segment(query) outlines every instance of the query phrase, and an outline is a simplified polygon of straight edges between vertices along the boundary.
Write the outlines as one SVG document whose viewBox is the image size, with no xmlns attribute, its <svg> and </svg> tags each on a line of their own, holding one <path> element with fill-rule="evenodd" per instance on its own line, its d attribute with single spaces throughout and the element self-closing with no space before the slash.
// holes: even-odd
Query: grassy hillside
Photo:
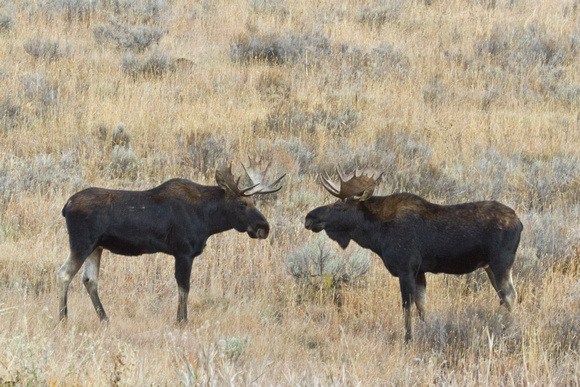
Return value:
<svg viewBox="0 0 580 387">
<path fill-rule="evenodd" d="M 394 384 L 399 385 L 579 385 L 580 376 L 580 3 L 575 0 L 363 1 L 267 0 L 199 1 L 173 0 L 0 0 L 0 341 L 0 381 L 57 385 L 245 384 L 342 385 Z M 121 257 L 104 252 L 100 280 L 101 299 L 112 321 L 101 326 L 78 275 L 70 287 L 68 325 L 57 325 L 56 271 L 68 256 L 68 238 L 61 210 L 70 194 L 90 186 L 124 189 L 147 189 L 175 176 L 213 185 L 215 168 L 225 161 L 238 162 L 255 153 L 273 159 L 272 174 L 287 172 L 285 188 L 273 197 L 255 201 L 273 228 L 267 241 L 256 241 L 234 231 L 211 237 L 205 251 L 194 263 L 187 326 L 175 326 L 177 302 L 172 256 Z M 387 273 L 379 258 L 354 245 L 343 252 L 334 244 L 303 229 L 304 216 L 309 210 L 333 199 L 316 181 L 319 171 L 330 171 L 339 161 L 346 169 L 365 164 L 384 172 L 377 194 L 409 191 L 441 204 L 493 199 L 514 207 L 525 226 L 513 273 L 520 300 L 511 316 L 504 310 L 483 273 L 464 276 L 427 275 L 428 318 L 414 322 L 415 340 L 405 347 L 398 281 Z"/>
</svg>

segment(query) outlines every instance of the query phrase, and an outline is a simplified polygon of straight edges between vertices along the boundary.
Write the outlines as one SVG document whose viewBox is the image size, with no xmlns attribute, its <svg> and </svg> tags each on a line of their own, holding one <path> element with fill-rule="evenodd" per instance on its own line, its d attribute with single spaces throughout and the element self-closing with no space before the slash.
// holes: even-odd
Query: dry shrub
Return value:
<svg viewBox="0 0 580 387">
<path fill-rule="evenodd" d="M 48 0 L 43 2 L 31 5 L 30 13 L 39 13 L 50 19 L 57 17 L 61 17 L 70 22 L 89 22 L 98 15 L 111 15 L 135 23 L 160 23 L 170 10 L 170 6 L 163 0 L 106 0 L 102 1 L 98 0 Z"/>
<path fill-rule="evenodd" d="M 571 58 L 570 52 L 543 28 L 539 26 L 532 25 L 525 28 L 508 28 L 497 24 L 491 32 L 489 37 L 481 40 L 475 44 L 476 57 L 483 58 L 487 55 L 494 62 L 506 68 L 516 71 L 521 72 L 538 65 L 548 68 L 555 68 L 562 65 Z"/>
<path fill-rule="evenodd" d="M 279 138 L 274 141 L 273 148 L 276 149 L 280 149 L 288 153 L 292 160 L 296 162 L 298 166 L 297 172 L 299 176 L 306 174 L 316 173 L 314 160 L 315 156 L 312 145 L 309 146 L 296 137 L 290 137 L 287 139 L 283 139 Z"/>
<path fill-rule="evenodd" d="M 384 24 L 396 22 L 401 15 L 403 4 L 399 1 L 383 1 L 378 4 L 373 6 L 363 6 L 358 12 L 357 19 L 360 23 L 368 25 L 372 29 L 380 29 Z"/>
<path fill-rule="evenodd" d="M 62 46 L 58 40 L 36 38 L 25 40 L 23 46 L 25 51 L 35 59 L 46 59 L 52 61 L 54 61 L 70 55 L 72 50 L 70 45 Z"/>
<path fill-rule="evenodd" d="M 289 16 L 290 12 L 288 8 L 286 0 L 250 0 L 249 4 L 250 10 L 256 13 L 261 13 L 270 14 L 281 18 L 285 18 Z"/>
<path fill-rule="evenodd" d="M 140 55 L 138 56 L 130 53 L 123 56 L 122 61 L 122 68 L 124 73 L 133 77 L 159 77 L 172 70 L 172 63 L 170 55 L 167 53 L 156 49 L 148 54 Z"/>
<path fill-rule="evenodd" d="M 93 13 L 96 11 L 98 4 L 98 0 L 49 0 L 36 5 L 39 11 L 41 12 L 49 18 L 52 18 L 59 15 L 69 21 L 88 21 Z"/>
<path fill-rule="evenodd" d="M 0 8 L 0 33 L 9 31 L 13 28 L 15 24 L 14 19 L 12 15 L 8 10 Z"/>
<path fill-rule="evenodd" d="M 122 146 L 129 147 L 130 141 L 130 132 L 126 128 L 125 123 L 119 123 L 113 131 L 111 141 L 113 147 L 118 146 Z"/>
<path fill-rule="evenodd" d="M 108 25 L 101 24 L 93 27 L 93 37 L 98 44 L 105 45 L 109 44 L 121 50 L 131 50 L 137 52 L 142 52 L 154 44 L 158 43 L 164 34 L 158 27 L 145 25 L 131 26 L 119 22 L 112 17 Z"/>
<path fill-rule="evenodd" d="M 14 103 L 10 97 L 6 96 L 0 105 L 0 127 L 3 131 L 7 131 L 11 130 L 15 128 L 22 122 L 21 107 L 19 104 Z"/>
<path fill-rule="evenodd" d="M 302 62 L 307 60 L 307 56 L 311 59 L 321 55 L 326 56 L 331 55 L 332 52 L 329 38 L 318 32 L 304 33 L 299 35 L 287 30 L 284 34 L 273 32 L 265 33 L 249 32 L 245 32 L 239 35 L 230 45 L 230 57 L 232 61 L 246 63 L 255 61 L 268 63 L 273 65 L 277 64 Z"/>
<path fill-rule="evenodd" d="M 435 107 L 442 104 L 446 102 L 447 98 L 448 98 L 447 93 L 444 87 L 439 79 L 431 79 L 423 88 L 423 99 L 425 104 L 432 107 Z"/>
<path fill-rule="evenodd" d="M 321 235 L 313 242 L 293 251 L 289 254 L 285 264 L 287 273 L 293 277 L 300 289 L 297 300 L 301 303 L 321 299 L 331 299 L 340 307 L 343 302 L 343 295 L 344 287 L 348 285 L 355 286 L 360 284 L 370 270 L 370 253 L 366 251 L 354 252 L 337 251 L 325 235 Z"/>
<path fill-rule="evenodd" d="M 13 197 L 21 197 L 24 195 L 34 193 L 50 197 L 64 190 L 71 192 L 87 184 L 83 178 L 83 168 L 79 165 L 77 157 L 72 153 L 64 153 L 56 157 L 49 154 L 40 154 L 31 159 L 14 158 L 8 162 L 3 162 L 0 166 L 0 206 L 4 200 L 9 200 Z"/>
<path fill-rule="evenodd" d="M 352 133 L 358 126 L 360 119 L 360 112 L 350 108 L 339 109 L 341 108 L 330 109 L 320 106 L 310 107 L 308 103 L 302 103 L 297 101 L 293 103 L 289 103 L 289 101 L 283 100 L 274 106 L 263 121 L 256 121 L 254 124 L 254 130 L 270 133 L 275 133 L 295 135 L 299 133 L 307 133 L 312 134 L 321 129 L 328 131 L 335 135 L 343 136 Z"/>
<path fill-rule="evenodd" d="M 238 145 L 238 137 L 225 135 L 219 136 L 215 136 L 210 132 L 205 132 L 201 133 L 187 135 L 186 145 L 187 151 L 194 168 L 204 174 L 214 175 L 215 170 L 228 160 L 231 161 L 236 149 Z"/>
<path fill-rule="evenodd" d="M 314 27 L 311 31 L 298 34 L 288 30 L 283 34 L 271 32 L 263 33 L 248 31 L 241 34 L 230 44 L 230 57 L 232 61 L 241 63 L 262 62 L 272 65 L 291 64 L 298 64 L 322 73 L 336 84 L 355 81 L 365 76 L 370 80 L 382 79 L 391 74 L 406 76 L 410 64 L 409 60 L 402 50 L 388 43 L 382 43 L 373 48 L 366 50 L 346 42 L 336 44 L 327 36 Z"/>
<path fill-rule="evenodd" d="M 48 79 L 47 76 L 41 73 L 35 74 L 28 74 L 22 77 L 22 92 L 25 99 L 32 103 L 35 108 L 35 114 L 39 117 L 43 117 L 58 112 L 59 103 L 59 90 L 56 82 Z"/>
<path fill-rule="evenodd" d="M 171 2 L 167 2 L 166 0 L 111 0 L 113 1 L 103 2 L 102 6 L 105 11 L 112 11 L 114 15 L 123 19 L 136 23 L 157 24 L 161 23 L 171 10 Z"/>
<path fill-rule="evenodd" d="M 576 245 L 569 248 L 569 253 L 556 260 L 552 266 L 552 271 L 559 273 L 566 276 L 570 276 L 576 278 L 580 277 L 580 246 Z"/>
<path fill-rule="evenodd" d="M 269 69 L 261 74 L 258 82 L 256 86 L 258 91 L 265 96 L 265 97 L 274 101 L 278 101 L 281 99 L 290 97 L 291 87 L 290 83 L 281 70 L 275 68 L 273 69 Z"/>
</svg>

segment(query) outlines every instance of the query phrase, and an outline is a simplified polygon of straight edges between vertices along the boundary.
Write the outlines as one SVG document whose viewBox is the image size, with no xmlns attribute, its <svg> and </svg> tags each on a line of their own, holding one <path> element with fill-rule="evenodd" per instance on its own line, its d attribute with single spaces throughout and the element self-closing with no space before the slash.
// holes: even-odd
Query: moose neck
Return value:
<svg viewBox="0 0 580 387">
<path fill-rule="evenodd" d="M 233 226 L 230 220 L 232 215 L 231 207 L 225 197 L 223 190 L 221 188 L 215 187 L 219 189 L 219 194 L 211 200 L 203 204 L 201 208 L 201 214 L 205 222 L 209 236 L 219 233 L 230 230 Z"/>
<path fill-rule="evenodd" d="M 369 212 L 363 210 L 361 215 L 356 222 L 356 226 L 350 232 L 350 238 L 363 248 L 367 248 L 379 255 L 381 255 L 382 245 L 380 236 L 380 232 L 376 232 L 381 228 L 381 223 L 372 217 Z"/>
</svg>

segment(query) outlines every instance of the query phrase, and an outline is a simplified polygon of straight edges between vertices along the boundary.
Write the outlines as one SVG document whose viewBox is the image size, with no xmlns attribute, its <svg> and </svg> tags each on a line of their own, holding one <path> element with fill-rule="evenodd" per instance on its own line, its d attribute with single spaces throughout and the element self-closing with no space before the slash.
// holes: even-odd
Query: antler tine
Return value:
<svg viewBox="0 0 580 387">
<path fill-rule="evenodd" d="M 338 174 L 341 181 L 341 184 L 344 183 L 348 181 L 354 177 L 356 171 L 348 174 L 345 173 L 344 170 L 340 164 L 339 163 L 336 169 Z"/>
<path fill-rule="evenodd" d="M 271 161 L 270 159 L 262 172 L 258 167 L 264 160 L 257 156 L 254 158 L 248 155 L 249 165 L 247 166 L 243 163 L 241 163 L 243 168 L 251 182 L 252 186 L 242 190 L 243 196 L 251 196 L 257 194 L 266 194 L 278 192 L 283 187 L 273 188 L 275 186 L 284 178 L 286 174 L 283 175 L 277 179 L 272 183 L 268 185 L 265 184 L 265 176 L 271 165 Z"/>
<path fill-rule="evenodd" d="M 252 184 L 258 184 L 262 183 L 267 172 L 271 164 L 270 160 L 265 168 L 261 173 L 257 167 L 258 167 L 261 160 L 258 159 L 258 157 L 254 158 L 248 156 L 249 164 L 248 168 L 244 163 L 241 163 L 244 170 L 249 178 L 252 182 Z"/>
<path fill-rule="evenodd" d="M 330 179 L 326 173 L 322 174 L 320 174 L 320 179 L 323 186 L 328 192 L 337 197 L 343 199 L 340 195 L 340 187 Z"/>
<path fill-rule="evenodd" d="M 260 185 L 259 183 L 240 190 L 239 189 L 239 193 L 242 194 L 242 195 L 251 190 L 259 186 Z M 251 194 L 254 194 L 259 192 L 255 192 Z M 245 196 L 251 196 L 249 195 L 243 195 Z"/>
<path fill-rule="evenodd" d="M 284 187 L 282 186 L 274 189 L 273 187 L 277 185 L 286 175 L 287 174 L 284 174 L 281 176 L 272 183 L 267 186 L 262 188 L 259 190 L 255 192 L 251 193 L 251 195 L 257 194 L 261 195 L 274 193 L 279 191 Z"/>
<path fill-rule="evenodd" d="M 218 180 L 218 184 L 223 187 L 228 189 L 235 194 L 239 195 L 240 190 L 238 184 L 241 177 L 235 178 L 232 172 L 232 163 L 224 165 L 217 170 L 216 175 L 216 179 Z"/>
<path fill-rule="evenodd" d="M 268 187 L 272 187 L 276 185 L 281 182 L 281 181 L 286 175 L 286 173 L 285 173 L 281 176 L 268 186 Z M 278 188 L 277 190 L 279 190 Z"/>
<path fill-rule="evenodd" d="M 259 165 L 263 160 L 261 157 L 257 156 L 253 159 L 250 157 L 248 157 L 250 162 L 250 168 L 259 166 Z M 263 178 L 264 177 L 269 169 L 271 165 L 272 161 L 270 159 L 262 173 Z"/>
<path fill-rule="evenodd" d="M 327 173 L 329 172 L 325 172 L 324 178 L 326 183 L 338 194 L 340 191 L 341 182 L 336 182 L 331 179 L 329 174 Z"/>
<path fill-rule="evenodd" d="M 377 176 L 375 172 L 367 168 L 357 168 L 352 172 L 347 174 L 339 163 L 336 169 L 340 179 L 340 183 L 335 183 L 329 178 L 327 174 L 321 174 L 320 176 L 323 187 L 333 195 L 341 199 L 345 199 L 350 197 L 357 196 L 365 192 L 372 195 L 372 191 L 377 181 L 382 176 L 382 172 Z"/>
</svg>

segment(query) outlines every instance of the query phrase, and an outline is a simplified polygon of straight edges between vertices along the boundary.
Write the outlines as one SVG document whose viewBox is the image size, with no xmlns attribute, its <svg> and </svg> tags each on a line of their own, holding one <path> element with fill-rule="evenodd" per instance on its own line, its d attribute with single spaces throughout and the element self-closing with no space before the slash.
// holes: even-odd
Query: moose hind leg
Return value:
<svg viewBox="0 0 580 387">
<path fill-rule="evenodd" d="M 426 312 L 426 282 L 425 273 L 421 272 L 417 274 L 416 283 L 416 292 L 415 303 L 417 307 L 420 319 L 424 321 Z"/>
<path fill-rule="evenodd" d="M 415 278 L 411 275 L 400 275 L 399 280 L 402 299 L 402 304 L 404 312 L 405 326 L 405 343 L 409 342 L 412 338 L 412 326 L 411 307 L 415 299 L 416 295 L 416 285 Z"/>
<path fill-rule="evenodd" d="M 59 300 L 59 321 L 67 320 L 66 319 L 68 313 L 67 306 L 67 294 L 70 283 L 82 265 L 86 256 L 81 255 L 75 252 L 71 251 L 66 261 L 57 272 L 57 277 Z"/>
<path fill-rule="evenodd" d="M 496 292 L 499 291 L 495 278 L 495 277 L 492 270 L 489 266 L 490 265 L 486 265 L 484 268 L 493 287 L 496 291 Z"/>
<path fill-rule="evenodd" d="M 499 291 L 495 277 L 493 272 L 489 265 L 486 265 L 484 268 L 492 285 L 494 289 L 498 295 L 500 294 Z M 503 305 L 504 303 L 503 299 L 500 296 L 500 305 Z"/>
<path fill-rule="evenodd" d="M 98 279 L 100 264 L 100 260 L 103 248 L 97 247 L 87 258 L 85 261 L 82 277 L 82 281 L 90 297 L 99 319 L 104 322 L 108 321 L 108 318 L 101 303 L 98 293 Z"/>
<path fill-rule="evenodd" d="M 513 285 L 512 272 L 511 268 L 508 268 L 501 276 L 495 275 L 498 280 L 498 292 L 503 304 L 504 304 L 510 312 L 517 297 L 517 293 Z"/>
<path fill-rule="evenodd" d="M 187 321 L 187 303 L 190 286 L 190 278 L 193 259 L 188 257 L 179 257 L 175 256 L 175 276 L 178 288 L 178 299 L 177 322 L 179 323 Z"/>
</svg>

